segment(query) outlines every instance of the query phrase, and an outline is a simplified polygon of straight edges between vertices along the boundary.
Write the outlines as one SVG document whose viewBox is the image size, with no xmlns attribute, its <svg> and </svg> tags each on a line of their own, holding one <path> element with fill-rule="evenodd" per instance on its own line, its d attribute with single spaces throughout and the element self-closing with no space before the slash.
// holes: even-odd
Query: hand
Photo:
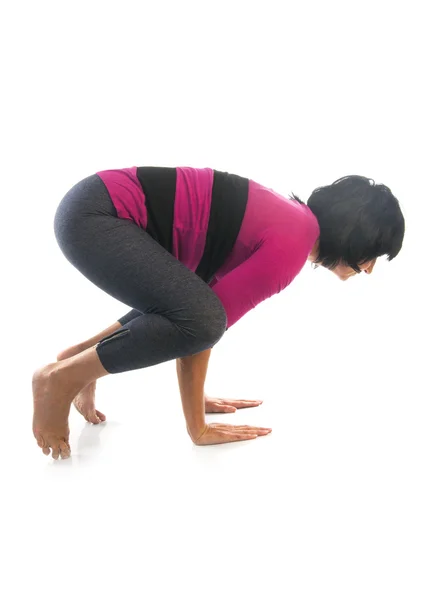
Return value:
<svg viewBox="0 0 434 600">
<path fill-rule="evenodd" d="M 191 435 L 193 442 L 197 445 L 209 445 L 240 441 L 253 439 L 259 436 L 264 436 L 271 432 L 271 428 L 264 428 L 245 425 L 235 425 L 212 423 L 205 424 L 205 427 L 201 433 L 195 438 Z"/>
<path fill-rule="evenodd" d="M 216 398 L 212 398 L 205 395 L 205 413 L 229 413 L 236 412 L 237 408 L 242 408 L 255 407 L 260 405 L 263 401 L 253 400 L 239 400 Z"/>
</svg>

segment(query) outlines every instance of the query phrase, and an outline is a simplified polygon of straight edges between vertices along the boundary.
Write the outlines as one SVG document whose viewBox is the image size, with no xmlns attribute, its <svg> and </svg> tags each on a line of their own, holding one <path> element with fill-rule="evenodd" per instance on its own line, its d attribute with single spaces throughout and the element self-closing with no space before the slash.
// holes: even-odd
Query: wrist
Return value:
<svg viewBox="0 0 434 600">
<path fill-rule="evenodd" d="M 196 423 L 198 424 L 191 425 L 187 424 L 187 430 L 192 441 L 195 442 L 202 436 L 205 431 L 207 426 L 205 422 L 201 423 L 203 424 Z"/>
</svg>

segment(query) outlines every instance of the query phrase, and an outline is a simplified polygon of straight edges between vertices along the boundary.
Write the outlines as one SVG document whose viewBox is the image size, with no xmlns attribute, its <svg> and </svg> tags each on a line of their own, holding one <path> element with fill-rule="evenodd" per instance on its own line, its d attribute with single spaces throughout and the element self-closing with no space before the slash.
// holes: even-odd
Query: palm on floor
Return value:
<svg viewBox="0 0 434 600">
<path fill-rule="evenodd" d="M 228 399 L 218 398 L 212 397 L 205 395 L 205 413 L 230 413 L 234 412 L 238 409 L 253 407 L 259 406 L 263 401 L 257 400 L 244 400 Z"/>
</svg>

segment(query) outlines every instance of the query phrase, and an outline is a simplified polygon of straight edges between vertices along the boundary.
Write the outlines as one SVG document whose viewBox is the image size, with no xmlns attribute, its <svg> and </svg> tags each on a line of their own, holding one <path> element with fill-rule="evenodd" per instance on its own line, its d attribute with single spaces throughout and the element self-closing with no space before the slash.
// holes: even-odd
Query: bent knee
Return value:
<svg viewBox="0 0 434 600">
<path fill-rule="evenodd" d="M 213 293 L 213 295 L 205 310 L 203 306 L 194 310 L 194 317 L 190 318 L 187 326 L 185 322 L 181 325 L 179 322 L 178 325 L 189 338 L 193 338 L 201 349 L 208 348 L 215 345 L 221 339 L 225 332 L 227 327 L 227 317 L 225 309 L 217 296 Z"/>
<path fill-rule="evenodd" d="M 227 327 L 227 316 L 224 308 L 219 299 L 215 296 L 217 301 L 211 312 L 201 319 L 200 337 L 212 345 L 216 344 L 221 339 L 225 332 Z"/>
</svg>

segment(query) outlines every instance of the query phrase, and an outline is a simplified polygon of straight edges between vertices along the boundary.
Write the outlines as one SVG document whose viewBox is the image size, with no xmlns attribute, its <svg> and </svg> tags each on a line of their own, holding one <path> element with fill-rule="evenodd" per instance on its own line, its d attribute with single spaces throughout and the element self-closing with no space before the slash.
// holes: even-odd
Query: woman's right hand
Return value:
<svg viewBox="0 0 434 600">
<path fill-rule="evenodd" d="M 244 425 L 235 425 L 215 423 L 210 423 L 205 425 L 205 429 L 196 436 L 190 435 L 193 442 L 197 445 L 209 445 L 240 441 L 253 439 L 259 436 L 264 436 L 271 432 L 271 428 L 266 428 Z"/>
</svg>

